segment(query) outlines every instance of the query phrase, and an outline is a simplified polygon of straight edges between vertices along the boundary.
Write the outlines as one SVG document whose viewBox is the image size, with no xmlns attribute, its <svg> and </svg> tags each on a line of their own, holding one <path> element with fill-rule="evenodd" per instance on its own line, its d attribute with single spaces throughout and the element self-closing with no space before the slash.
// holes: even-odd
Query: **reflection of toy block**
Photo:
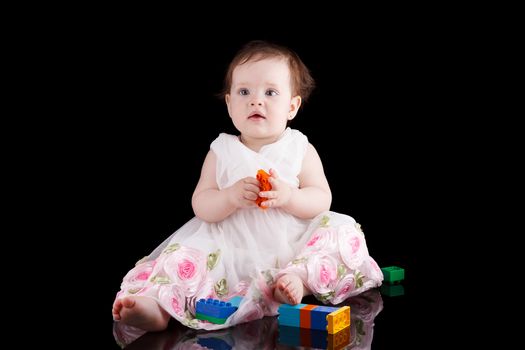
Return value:
<svg viewBox="0 0 525 350">
<path fill-rule="evenodd" d="M 332 334 L 350 325 L 350 306 L 338 307 L 333 307 L 304 304 L 293 305 L 283 304 L 278 309 L 279 314 L 278 321 L 280 325 L 327 331 Z"/>
<path fill-rule="evenodd" d="M 334 334 L 328 334 L 327 341 L 327 345 L 326 349 L 340 350 L 350 344 L 350 337 L 351 335 L 350 328 L 349 326 L 345 328 Z"/>
<path fill-rule="evenodd" d="M 382 284 L 380 288 L 380 293 L 387 296 L 391 297 L 404 295 L 404 289 L 403 285 L 399 284 Z"/>
<path fill-rule="evenodd" d="M 231 302 L 226 302 L 215 299 L 200 299 L 196 304 L 196 319 L 206 320 L 210 322 L 220 324 L 224 324 L 227 318 L 237 310 L 240 303 L 241 297 L 234 297 Z"/>
<path fill-rule="evenodd" d="M 283 344 L 291 346 L 301 346 L 301 340 L 300 342 L 301 337 L 300 334 L 302 330 L 301 328 L 293 326 L 288 326 L 280 324 L 279 326 L 278 343 Z"/>
<path fill-rule="evenodd" d="M 208 349 L 223 350 L 231 350 L 232 348 L 227 342 L 221 339 L 215 338 L 199 338 L 197 342 L 200 345 Z"/>
<path fill-rule="evenodd" d="M 381 269 L 383 273 L 385 282 L 392 283 L 397 283 L 403 280 L 404 278 L 404 269 L 396 266 L 389 266 L 391 267 L 387 267 L 381 268 Z"/>
<path fill-rule="evenodd" d="M 350 306 L 345 306 L 327 315 L 327 330 L 329 334 L 333 334 L 337 333 L 350 325 Z"/>
<path fill-rule="evenodd" d="M 279 325 L 278 332 L 278 343 L 281 344 L 293 347 L 301 347 L 325 349 L 336 350 L 340 350 L 349 345 L 350 343 L 350 327 L 347 327 L 334 334 L 330 334 L 325 330 L 310 329 Z"/>
</svg>

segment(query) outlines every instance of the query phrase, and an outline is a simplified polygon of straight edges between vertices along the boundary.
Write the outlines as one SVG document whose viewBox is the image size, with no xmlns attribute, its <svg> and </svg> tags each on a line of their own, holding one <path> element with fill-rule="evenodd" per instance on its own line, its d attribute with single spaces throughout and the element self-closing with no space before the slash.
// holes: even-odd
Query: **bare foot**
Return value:
<svg viewBox="0 0 525 350">
<path fill-rule="evenodd" d="M 166 329 L 170 318 L 170 315 L 160 307 L 158 303 L 153 299 L 147 297 L 137 296 L 128 296 L 117 300 L 114 303 L 112 311 L 113 317 L 115 321 L 120 321 L 129 325 L 148 331 L 160 331 Z"/>
<path fill-rule="evenodd" d="M 274 293 L 274 298 L 279 302 L 288 304 L 295 305 L 301 302 L 303 296 L 310 294 L 309 290 L 304 286 L 301 279 L 297 275 L 293 274 L 286 274 L 281 276 L 276 283 Z"/>
</svg>

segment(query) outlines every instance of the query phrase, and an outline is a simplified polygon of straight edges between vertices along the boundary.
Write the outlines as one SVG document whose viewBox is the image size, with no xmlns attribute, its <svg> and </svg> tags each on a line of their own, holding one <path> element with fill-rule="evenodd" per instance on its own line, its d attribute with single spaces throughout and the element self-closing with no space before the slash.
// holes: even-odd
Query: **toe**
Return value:
<svg viewBox="0 0 525 350">
<path fill-rule="evenodd" d="M 135 300 L 131 298 L 125 298 L 123 299 L 122 300 L 122 305 L 127 308 L 130 308 L 134 306 L 135 304 Z"/>
</svg>

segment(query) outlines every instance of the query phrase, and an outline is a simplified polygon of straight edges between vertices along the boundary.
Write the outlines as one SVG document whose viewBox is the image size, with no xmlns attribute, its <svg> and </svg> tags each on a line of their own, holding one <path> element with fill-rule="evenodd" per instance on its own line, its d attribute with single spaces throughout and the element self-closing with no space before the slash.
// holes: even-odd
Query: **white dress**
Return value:
<svg viewBox="0 0 525 350">
<path fill-rule="evenodd" d="M 217 329 L 275 314 L 279 304 L 272 300 L 272 288 L 277 278 L 283 273 L 293 272 L 300 276 L 305 284 L 320 301 L 338 303 L 345 299 L 381 284 L 383 276 L 375 261 L 369 256 L 363 234 L 352 217 L 332 212 L 326 212 L 311 220 L 299 219 L 278 208 L 263 209 L 255 207 L 246 209 L 240 209 L 219 223 L 209 223 L 195 217 L 179 229 L 147 257 L 139 262 L 124 278 L 117 299 L 130 294 L 153 297 L 170 315 L 191 328 Z M 259 169 L 275 169 L 282 180 L 296 187 L 300 186 L 298 177 L 308 144 L 307 137 L 299 131 L 288 128 L 275 143 L 263 146 L 258 153 L 248 148 L 234 135 L 222 134 L 210 145 L 217 158 L 216 178 L 219 189 L 227 188 L 239 180 L 248 176 L 255 177 Z M 237 295 L 245 296 L 238 310 L 224 324 L 220 325 L 194 319 L 195 303 L 202 298 L 212 298 L 226 301 Z"/>
</svg>

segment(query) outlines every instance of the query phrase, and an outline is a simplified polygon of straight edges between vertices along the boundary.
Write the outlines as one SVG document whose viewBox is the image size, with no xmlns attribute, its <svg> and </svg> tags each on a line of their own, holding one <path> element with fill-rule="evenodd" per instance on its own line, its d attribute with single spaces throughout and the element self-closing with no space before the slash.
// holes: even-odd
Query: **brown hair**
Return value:
<svg viewBox="0 0 525 350">
<path fill-rule="evenodd" d="M 220 96 L 223 97 L 230 92 L 233 72 L 236 67 L 245 63 L 251 60 L 256 61 L 262 60 L 267 58 L 282 57 L 287 61 L 291 76 L 291 82 L 292 96 L 300 95 L 303 102 L 307 100 L 315 86 L 315 82 L 310 74 L 309 70 L 296 53 L 289 49 L 274 43 L 258 40 L 248 42 L 239 50 L 230 63 L 225 77 L 223 90 Z"/>
</svg>

